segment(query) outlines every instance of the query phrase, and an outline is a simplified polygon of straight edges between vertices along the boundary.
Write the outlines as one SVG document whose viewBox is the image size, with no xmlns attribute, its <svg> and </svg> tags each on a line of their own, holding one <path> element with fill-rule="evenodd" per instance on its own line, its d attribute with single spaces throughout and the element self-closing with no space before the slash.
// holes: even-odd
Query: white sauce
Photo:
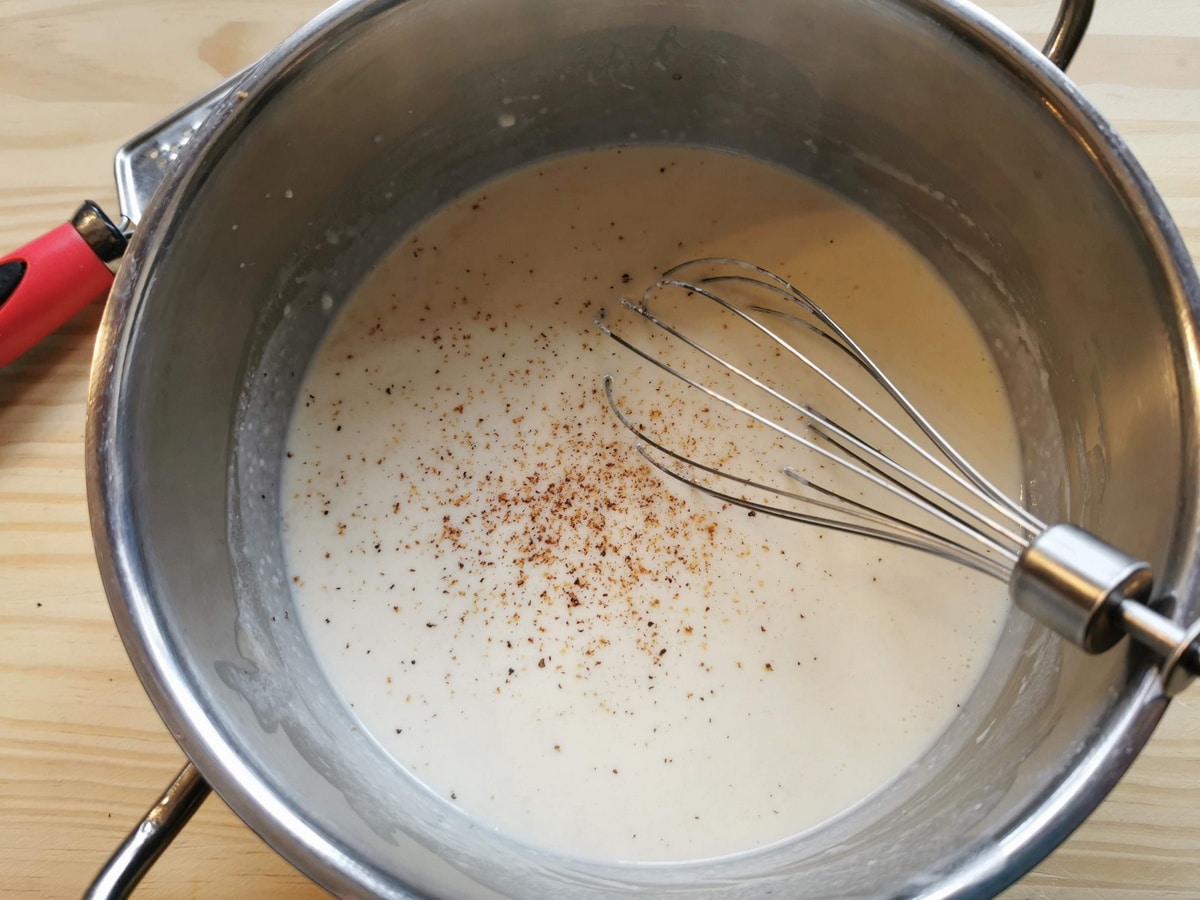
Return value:
<svg viewBox="0 0 1200 900">
<path fill-rule="evenodd" d="M 489 825 L 557 850 L 613 859 L 666 860 L 722 855 L 780 840 L 845 810 L 894 778 L 937 738 L 971 689 L 994 644 L 1006 606 L 1003 585 L 920 554 L 727 509 L 693 492 L 668 487 L 637 455 L 603 399 L 601 376 L 614 370 L 631 405 L 655 403 L 655 374 L 633 365 L 596 331 L 593 316 L 679 261 L 710 254 L 751 259 L 788 276 L 834 312 L 974 460 L 1009 486 L 1019 483 L 1012 418 L 984 344 L 943 283 L 912 250 L 871 218 L 792 174 L 743 158 L 680 148 L 628 148 L 575 155 L 512 174 L 439 211 L 402 242 L 344 306 L 306 376 L 289 437 L 285 468 L 284 537 L 299 613 L 331 680 L 377 740 L 432 789 Z M 674 437 L 715 443 L 728 436 L 710 429 L 688 436 L 676 419 Z"/>
</svg>

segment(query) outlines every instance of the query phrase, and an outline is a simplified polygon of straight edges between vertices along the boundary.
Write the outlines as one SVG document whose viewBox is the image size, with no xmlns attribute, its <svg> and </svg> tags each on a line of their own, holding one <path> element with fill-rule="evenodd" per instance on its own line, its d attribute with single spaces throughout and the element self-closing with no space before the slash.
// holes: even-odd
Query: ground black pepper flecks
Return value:
<svg viewBox="0 0 1200 900">
<path fill-rule="evenodd" d="M 604 402 L 601 376 L 612 371 L 630 408 L 684 452 L 703 451 L 714 463 L 746 452 L 748 430 L 719 428 L 705 409 L 658 388 L 656 373 L 616 357 L 591 320 L 622 291 L 637 292 L 669 264 L 704 254 L 751 256 L 805 276 L 805 285 L 843 295 L 896 286 L 884 230 L 864 238 L 859 214 L 774 169 L 696 151 L 640 150 L 561 159 L 497 183 L 434 216 L 401 244 L 343 309 L 303 387 L 285 459 L 285 544 L 306 632 L 353 710 L 410 771 L 471 815 L 552 846 L 627 858 L 666 859 L 725 852 L 780 838 L 840 810 L 909 762 L 928 723 L 941 721 L 942 709 L 905 666 L 915 665 L 949 678 L 934 694 L 958 697 L 955 684 L 977 661 L 948 630 L 970 627 L 971 615 L 956 602 L 919 617 L 922 637 L 938 630 L 926 651 L 899 665 L 907 619 L 873 582 L 898 577 L 858 541 L 788 529 L 664 483 L 639 457 Z M 865 643 L 883 680 L 870 675 L 856 658 Z M 885 308 L 874 312 L 889 329 L 909 327 Z M 920 572 L 921 603 L 934 601 Z M 623 188 L 597 192 L 592 178 Z"/>
</svg>

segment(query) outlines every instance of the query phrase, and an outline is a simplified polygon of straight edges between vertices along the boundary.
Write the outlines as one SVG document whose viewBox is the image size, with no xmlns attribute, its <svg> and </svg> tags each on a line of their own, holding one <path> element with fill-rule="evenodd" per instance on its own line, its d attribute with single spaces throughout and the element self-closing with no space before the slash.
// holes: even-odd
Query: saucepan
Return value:
<svg viewBox="0 0 1200 900">
<path fill-rule="evenodd" d="M 1123 143 L 1061 73 L 1084 29 L 1089 4 L 1065 3 L 1045 58 L 987 15 L 953 0 L 358 0 L 335 6 L 253 67 L 219 99 L 168 172 L 133 235 L 108 302 L 94 360 L 87 429 L 89 499 L 100 568 L 119 630 L 148 693 L 192 763 L 97 882 L 96 893 L 125 890 L 156 849 L 210 786 L 280 854 L 339 895 L 582 898 L 651 892 L 680 897 L 975 896 L 999 891 L 1043 858 L 1094 809 L 1141 749 L 1168 703 L 1154 661 L 1131 647 L 1089 658 L 1014 611 L 982 680 L 937 744 L 878 795 L 819 828 L 756 851 L 694 862 L 638 865 L 559 855 L 483 827 L 424 788 L 368 736 L 326 681 L 295 618 L 282 566 L 279 528 L 280 456 L 298 381 L 330 318 L 321 297 L 343 298 L 406 230 L 449 198 L 528 161 L 580 148 L 644 141 L 710 146 L 762 158 L 817 180 L 883 220 L 925 256 L 953 288 L 987 339 L 1019 418 L 1028 500 L 1047 520 L 1070 519 L 1153 563 L 1167 614 L 1190 622 L 1200 612 L 1197 483 L 1197 278 L 1160 200 Z"/>
</svg>

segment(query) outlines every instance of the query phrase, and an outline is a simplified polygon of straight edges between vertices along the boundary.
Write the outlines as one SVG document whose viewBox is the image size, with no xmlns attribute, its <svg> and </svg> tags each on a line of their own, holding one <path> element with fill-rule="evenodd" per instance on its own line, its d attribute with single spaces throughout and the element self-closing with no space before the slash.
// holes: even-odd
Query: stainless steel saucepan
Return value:
<svg viewBox="0 0 1200 900">
<path fill-rule="evenodd" d="M 1160 200 L 1123 143 L 1061 73 L 1085 27 L 1089 3 L 1066 2 L 1044 57 L 991 18 L 954 0 L 360 0 L 338 4 L 176 124 L 179 139 L 152 132 L 128 174 L 163 179 L 135 230 L 109 301 L 95 355 L 87 432 L 89 497 L 100 566 L 118 627 L 149 695 L 193 763 L 95 885 L 96 896 L 123 892 L 211 784 L 245 821 L 301 870 L 338 894 L 384 896 L 581 898 L 651 892 L 683 897 L 977 896 L 1000 890 L 1044 857 L 1093 810 L 1143 746 L 1167 703 L 1153 661 L 1132 650 L 1087 659 L 1015 611 L 982 681 L 937 745 L 881 794 L 817 829 L 758 851 L 694 863 L 626 865 L 561 856 L 482 828 L 425 789 L 360 730 L 322 675 L 294 615 L 282 568 L 278 522 L 282 442 L 300 377 L 328 322 L 321 295 L 343 297 L 408 228 L 448 199 L 516 165 L 573 149 L 642 140 L 718 147 L 769 160 L 816 179 L 881 218 L 923 253 L 958 293 L 992 348 L 1020 420 L 1029 501 L 1048 519 L 1072 520 L 1151 562 L 1178 621 L 1194 620 L 1198 611 L 1197 278 Z"/>
</svg>

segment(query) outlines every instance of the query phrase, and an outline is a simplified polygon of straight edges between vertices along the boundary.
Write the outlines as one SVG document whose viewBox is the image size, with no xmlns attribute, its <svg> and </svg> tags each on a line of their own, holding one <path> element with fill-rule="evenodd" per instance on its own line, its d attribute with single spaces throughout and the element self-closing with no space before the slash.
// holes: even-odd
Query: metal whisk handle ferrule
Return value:
<svg viewBox="0 0 1200 900">
<path fill-rule="evenodd" d="M 1173 696 L 1200 673 L 1200 623 L 1186 630 L 1148 606 L 1154 579 L 1148 564 L 1120 551 L 1086 531 L 1070 524 L 1056 524 L 1046 529 L 1028 545 L 1016 563 L 1010 581 L 1010 597 L 1018 607 L 1089 653 L 1100 653 L 1112 647 L 1126 634 L 1158 655 L 1163 660 L 1162 677 L 1165 693 Z"/>
</svg>

